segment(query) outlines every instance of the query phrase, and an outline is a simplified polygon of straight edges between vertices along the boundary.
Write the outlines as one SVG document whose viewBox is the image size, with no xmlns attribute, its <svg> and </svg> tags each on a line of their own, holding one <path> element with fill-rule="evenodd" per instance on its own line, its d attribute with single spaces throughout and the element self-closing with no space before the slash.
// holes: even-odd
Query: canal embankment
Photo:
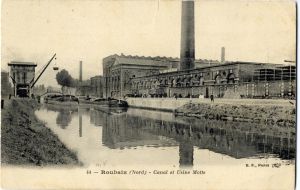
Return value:
<svg viewBox="0 0 300 190">
<path fill-rule="evenodd" d="M 259 105 L 253 104 L 225 104 L 203 103 L 190 103 L 176 109 L 175 113 L 177 116 L 198 117 L 198 118 L 203 117 L 207 119 L 244 122 L 258 123 L 275 126 L 284 127 L 296 127 L 296 111 L 295 107 L 291 104 L 284 105 L 268 104 Z"/>
<path fill-rule="evenodd" d="M 175 109 L 176 109 L 190 102 L 190 101 L 194 102 L 196 100 L 194 99 L 185 98 L 177 99 L 177 100 L 174 98 L 127 98 L 126 100 L 128 104 L 129 107 L 138 108 L 148 109 L 164 111 L 175 111 Z"/>
<path fill-rule="evenodd" d="M 47 128 L 43 122 L 37 119 L 34 113 L 39 107 L 39 104 L 35 101 L 31 99 L 13 99 L 5 101 L 4 109 L 1 110 L 1 156 L 2 164 L 42 166 L 49 165 L 60 165 L 64 164 L 71 165 L 79 165 L 80 163 L 75 153 L 68 149 L 49 128 Z"/>
<path fill-rule="evenodd" d="M 176 116 L 182 116 L 204 118 L 209 119 L 229 121 L 250 122 L 267 124 L 288 127 L 294 127 L 296 124 L 296 104 L 295 100 L 271 99 L 215 99 L 212 103 L 209 99 L 181 98 L 183 99 L 167 98 L 128 98 L 127 100 L 130 107 L 159 110 L 170 111 L 174 112 Z"/>
</svg>

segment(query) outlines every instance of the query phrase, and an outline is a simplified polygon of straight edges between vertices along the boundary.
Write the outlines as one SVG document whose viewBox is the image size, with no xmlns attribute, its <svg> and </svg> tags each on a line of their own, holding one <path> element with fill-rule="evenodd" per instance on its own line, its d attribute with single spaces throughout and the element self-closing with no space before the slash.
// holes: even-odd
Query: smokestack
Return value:
<svg viewBox="0 0 300 190">
<path fill-rule="evenodd" d="M 182 0 L 182 4 L 181 25 L 181 45 L 180 62 L 178 70 L 183 70 L 194 69 L 195 51 L 195 43 L 194 22 L 194 0 Z"/>
<path fill-rule="evenodd" d="M 225 47 L 222 47 L 221 50 L 221 63 L 225 63 Z"/>
<path fill-rule="evenodd" d="M 80 65 L 78 66 L 80 66 L 79 71 L 79 81 L 82 82 L 82 61 L 80 61 Z"/>
</svg>

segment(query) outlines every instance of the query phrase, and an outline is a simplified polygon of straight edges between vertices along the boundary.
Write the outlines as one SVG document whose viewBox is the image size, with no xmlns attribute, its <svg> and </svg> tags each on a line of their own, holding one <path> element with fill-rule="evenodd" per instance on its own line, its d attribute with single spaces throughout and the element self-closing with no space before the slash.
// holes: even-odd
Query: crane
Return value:
<svg viewBox="0 0 300 190">
<path fill-rule="evenodd" d="M 47 68 L 55 57 L 56 57 L 56 52 L 44 67 L 36 79 L 35 81 L 34 78 L 31 80 L 30 85 L 31 83 L 33 84 L 29 87 L 32 88 L 33 88 L 36 83 Z"/>
</svg>

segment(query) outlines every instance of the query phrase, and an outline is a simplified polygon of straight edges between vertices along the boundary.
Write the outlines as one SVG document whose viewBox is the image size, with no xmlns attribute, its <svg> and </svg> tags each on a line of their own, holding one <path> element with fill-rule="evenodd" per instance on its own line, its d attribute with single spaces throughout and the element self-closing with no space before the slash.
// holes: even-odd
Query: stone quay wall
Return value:
<svg viewBox="0 0 300 190">
<path fill-rule="evenodd" d="M 179 99 L 171 98 L 127 98 L 126 100 L 128 103 L 129 107 L 133 107 L 158 110 L 173 111 L 178 108 L 190 103 L 208 104 L 237 105 L 262 106 L 272 105 L 285 106 L 294 106 L 295 104 L 295 100 L 275 99 L 235 99 L 215 98 L 213 103 L 211 100 L 207 98 L 177 98 Z"/>
<path fill-rule="evenodd" d="M 295 127 L 296 117 L 296 110 L 295 106 L 296 104 L 295 100 L 271 99 L 230 99 L 216 98 L 213 102 L 209 99 L 183 98 L 178 99 L 172 98 L 130 98 L 127 100 L 130 107 L 149 109 L 156 110 L 173 111 L 176 116 L 183 116 L 204 118 L 216 120 L 226 120 L 244 122 L 259 123 L 272 125 L 276 125 L 282 127 Z"/>
<path fill-rule="evenodd" d="M 190 103 L 190 101 L 195 102 L 197 101 L 197 99 L 183 98 L 177 99 L 177 100 L 174 98 L 127 98 L 126 100 L 128 103 L 129 107 L 143 108 L 147 109 L 160 110 L 169 111 L 173 111 L 178 108 L 186 104 Z"/>
</svg>

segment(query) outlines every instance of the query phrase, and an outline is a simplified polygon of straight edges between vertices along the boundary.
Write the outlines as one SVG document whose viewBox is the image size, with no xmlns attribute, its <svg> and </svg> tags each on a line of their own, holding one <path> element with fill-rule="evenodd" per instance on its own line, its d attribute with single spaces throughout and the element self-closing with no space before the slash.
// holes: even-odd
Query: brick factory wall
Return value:
<svg viewBox="0 0 300 190">
<path fill-rule="evenodd" d="M 254 96 L 255 97 L 262 97 L 266 96 L 266 94 L 271 97 L 276 97 L 289 96 L 290 92 L 292 96 L 296 94 L 296 87 L 295 89 L 296 83 L 297 82 L 293 81 L 291 83 L 288 81 L 281 82 L 283 81 L 270 81 L 267 83 L 263 82 L 255 83 L 244 83 L 239 85 L 237 91 L 240 93 L 242 97 L 248 97 L 250 98 Z M 291 85 L 292 87 L 289 86 Z"/>
<path fill-rule="evenodd" d="M 241 96 L 241 98 L 264 97 L 268 94 L 268 96 L 273 97 L 280 97 L 284 96 L 288 96 L 291 91 L 295 96 L 296 92 L 296 85 L 295 81 L 292 81 L 292 87 L 290 87 L 290 82 L 273 81 L 269 81 L 268 83 L 263 82 L 255 83 L 245 83 L 237 85 L 211 85 L 196 87 L 190 88 L 192 87 L 184 88 L 167 88 L 163 91 L 169 95 L 170 92 L 170 97 L 173 97 L 175 93 L 177 95 L 181 94 L 182 97 L 186 97 L 189 94 L 197 97 L 201 94 L 206 96 L 208 90 L 208 97 L 212 94 L 216 97 L 222 98 L 227 91 L 233 92 Z M 149 90 L 140 90 L 140 92 L 147 94 Z"/>
</svg>

